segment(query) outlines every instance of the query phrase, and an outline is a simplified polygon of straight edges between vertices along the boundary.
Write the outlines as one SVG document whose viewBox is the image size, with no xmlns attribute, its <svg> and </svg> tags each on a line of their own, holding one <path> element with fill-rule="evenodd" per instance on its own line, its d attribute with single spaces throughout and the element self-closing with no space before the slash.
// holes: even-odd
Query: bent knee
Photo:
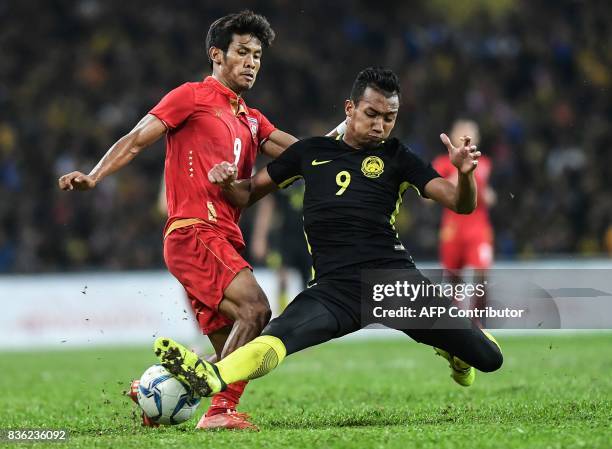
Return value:
<svg viewBox="0 0 612 449">
<path fill-rule="evenodd" d="M 271 311 L 269 303 L 263 291 L 258 292 L 254 292 L 244 303 L 240 308 L 239 313 L 239 318 L 244 321 L 253 323 L 262 329 L 269 321 L 271 317 Z"/>
<path fill-rule="evenodd" d="M 496 346 L 493 351 L 492 349 L 479 363 L 478 369 L 483 372 L 493 372 L 501 368 L 503 361 L 503 356 L 500 350 Z"/>
<path fill-rule="evenodd" d="M 272 316 L 272 312 L 269 304 L 266 298 L 264 303 L 257 306 L 256 315 L 256 319 L 260 324 L 262 330 L 269 322 Z"/>
</svg>

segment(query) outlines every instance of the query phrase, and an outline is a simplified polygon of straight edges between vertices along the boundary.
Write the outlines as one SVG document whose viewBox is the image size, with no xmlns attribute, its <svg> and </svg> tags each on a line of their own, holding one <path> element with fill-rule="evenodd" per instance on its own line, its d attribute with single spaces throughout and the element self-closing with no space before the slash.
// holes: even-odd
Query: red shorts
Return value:
<svg viewBox="0 0 612 449">
<path fill-rule="evenodd" d="M 168 269 L 184 287 L 190 301 L 201 330 L 205 334 L 209 334 L 217 330 L 232 324 L 232 320 L 218 311 L 219 304 L 223 298 L 225 290 L 240 271 L 246 268 L 252 268 L 242 257 L 234 246 L 216 233 L 199 224 L 196 224 L 174 230 L 164 239 L 164 258 Z"/>
<path fill-rule="evenodd" d="M 443 224 L 440 233 L 440 258 L 443 268 L 450 270 L 457 270 L 465 267 L 469 267 L 477 269 L 488 269 L 492 265 L 493 259 L 493 235 L 492 228 L 487 224 L 480 224 L 476 226 L 462 226 L 454 222 L 448 222 Z"/>
</svg>

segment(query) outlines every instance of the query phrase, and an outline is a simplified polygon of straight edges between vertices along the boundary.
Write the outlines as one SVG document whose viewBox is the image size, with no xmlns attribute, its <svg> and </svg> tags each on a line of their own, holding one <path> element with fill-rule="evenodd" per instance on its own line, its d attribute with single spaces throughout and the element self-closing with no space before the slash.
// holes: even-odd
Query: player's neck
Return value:
<svg viewBox="0 0 612 449">
<path fill-rule="evenodd" d="M 241 92 L 239 92 L 229 84 L 227 80 L 218 74 L 213 73 L 212 76 L 215 79 L 224 86 L 229 89 L 236 94 L 239 99 L 241 96 Z"/>
<path fill-rule="evenodd" d="M 349 135 L 348 137 L 346 133 L 344 135 L 343 133 L 341 140 L 348 146 L 352 149 L 354 150 L 358 150 L 362 149 L 362 146 L 355 140 L 350 136 Z"/>
</svg>

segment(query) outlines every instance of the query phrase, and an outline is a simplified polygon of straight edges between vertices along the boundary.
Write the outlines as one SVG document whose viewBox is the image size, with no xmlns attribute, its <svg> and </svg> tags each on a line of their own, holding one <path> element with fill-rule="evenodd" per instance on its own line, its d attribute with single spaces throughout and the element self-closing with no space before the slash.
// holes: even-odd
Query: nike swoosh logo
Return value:
<svg viewBox="0 0 612 449">
<path fill-rule="evenodd" d="M 316 159 L 312 161 L 312 166 L 315 166 L 325 164 L 333 161 L 331 160 L 321 161 L 317 161 Z"/>
</svg>

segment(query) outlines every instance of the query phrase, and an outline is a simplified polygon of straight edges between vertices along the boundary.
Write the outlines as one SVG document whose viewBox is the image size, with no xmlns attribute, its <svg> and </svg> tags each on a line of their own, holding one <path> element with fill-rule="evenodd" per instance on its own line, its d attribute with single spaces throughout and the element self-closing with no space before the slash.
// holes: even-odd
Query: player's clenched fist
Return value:
<svg viewBox="0 0 612 449">
<path fill-rule="evenodd" d="M 61 176 L 58 181 L 59 188 L 66 191 L 71 190 L 88 190 L 93 189 L 96 185 L 96 181 L 91 177 L 80 172 L 76 171 Z"/>
<path fill-rule="evenodd" d="M 477 145 L 470 145 L 471 141 L 471 136 L 465 136 L 461 139 L 463 144 L 459 147 L 455 147 L 446 134 L 443 133 L 439 136 L 449 152 L 449 157 L 452 164 L 463 174 L 469 174 L 478 166 L 478 158 L 482 155 L 477 149 Z"/>
<path fill-rule="evenodd" d="M 237 166 L 228 162 L 224 161 L 223 163 L 217 164 L 209 171 L 208 176 L 209 181 L 214 184 L 225 186 L 229 186 L 232 182 L 236 180 L 237 176 Z"/>
</svg>

